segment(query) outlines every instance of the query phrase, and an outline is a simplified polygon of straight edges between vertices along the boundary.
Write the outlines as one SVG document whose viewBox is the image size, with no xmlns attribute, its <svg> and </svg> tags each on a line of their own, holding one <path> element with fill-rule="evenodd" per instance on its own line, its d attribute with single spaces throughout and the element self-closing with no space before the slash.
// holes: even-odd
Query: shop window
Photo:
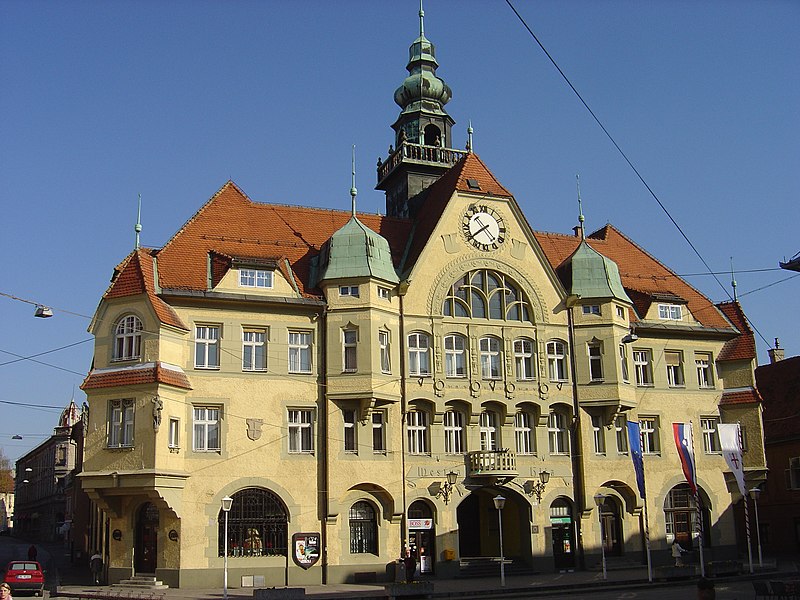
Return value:
<svg viewBox="0 0 800 600">
<path fill-rule="evenodd" d="M 231 495 L 233 501 L 228 516 L 228 540 L 227 555 L 232 558 L 251 556 L 286 556 L 288 545 L 287 533 L 288 513 L 283 503 L 277 495 L 268 490 L 260 488 L 246 488 Z M 222 557 L 225 553 L 225 513 L 221 509 L 218 514 L 218 555 Z"/>
</svg>

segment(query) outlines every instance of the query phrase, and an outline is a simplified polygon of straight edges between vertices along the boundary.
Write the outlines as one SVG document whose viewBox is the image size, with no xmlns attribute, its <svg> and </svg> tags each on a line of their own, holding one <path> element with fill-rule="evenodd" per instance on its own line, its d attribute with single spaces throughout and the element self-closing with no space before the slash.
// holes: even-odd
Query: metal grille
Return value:
<svg viewBox="0 0 800 600">
<path fill-rule="evenodd" d="M 350 552 L 354 554 L 368 553 L 377 554 L 377 528 L 374 510 L 370 504 L 364 501 L 356 502 L 349 510 L 350 536 Z"/>
<path fill-rule="evenodd" d="M 286 556 L 288 551 L 287 525 L 288 515 L 284 505 L 278 496 L 268 490 L 257 488 L 249 488 L 233 494 L 233 502 L 228 517 L 228 556 L 234 557 L 245 556 Z M 225 512 L 220 510 L 218 518 L 218 548 L 219 556 L 224 556 L 224 534 Z"/>
</svg>

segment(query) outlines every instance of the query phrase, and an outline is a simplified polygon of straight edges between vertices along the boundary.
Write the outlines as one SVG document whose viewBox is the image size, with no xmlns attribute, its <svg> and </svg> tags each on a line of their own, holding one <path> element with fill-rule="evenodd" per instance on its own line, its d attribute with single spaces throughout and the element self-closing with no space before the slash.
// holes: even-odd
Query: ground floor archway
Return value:
<svg viewBox="0 0 800 600">
<path fill-rule="evenodd" d="M 157 565 L 158 536 L 159 522 L 159 508 L 147 501 L 138 509 L 135 531 L 134 566 L 135 573 L 155 574 Z"/>
<path fill-rule="evenodd" d="M 554 565 L 556 569 L 571 569 L 575 567 L 577 550 L 572 502 L 566 498 L 560 497 L 553 501 L 550 507 L 550 522 Z"/>
<path fill-rule="evenodd" d="M 493 499 L 499 495 L 506 499 L 502 514 L 503 554 L 507 559 L 523 561 L 527 563 L 531 561 L 531 532 L 528 502 L 516 492 L 507 488 L 482 488 L 474 491 L 462 501 L 457 510 L 457 515 L 459 534 L 459 552 L 461 557 L 500 557 L 500 519 Z"/>
</svg>

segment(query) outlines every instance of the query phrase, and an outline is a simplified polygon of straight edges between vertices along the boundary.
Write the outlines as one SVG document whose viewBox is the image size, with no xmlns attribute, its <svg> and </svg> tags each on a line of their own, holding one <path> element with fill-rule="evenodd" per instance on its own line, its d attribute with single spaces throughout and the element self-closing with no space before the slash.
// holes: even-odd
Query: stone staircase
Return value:
<svg viewBox="0 0 800 600">
<path fill-rule="evenodd" d="M 123 580 L 110 586 L 116 588 L 144 590 L 162 590 L 169 589 L 169 586 L 160 581 L 153 575 L 134 575 L 132 578 Z"/>
<path fill-rule="evenodd" d="M 500 557 L 461 557 L 458 578 L 499 577 L 500 571 Z M 512 559 L 506 558 L 504 561 L 505 576 L 534 575 L 537 573 L 528 565 L 519 559 Z"/>
</svg>

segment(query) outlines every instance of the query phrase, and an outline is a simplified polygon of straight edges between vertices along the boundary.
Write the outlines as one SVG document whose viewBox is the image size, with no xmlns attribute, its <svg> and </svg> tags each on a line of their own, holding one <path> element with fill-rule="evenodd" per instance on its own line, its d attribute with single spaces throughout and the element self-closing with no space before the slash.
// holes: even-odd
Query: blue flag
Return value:
<svg viewBox="0 0 800 600">
<path fill-rule="evenodd" d="M 644 475 L 644 469 L 642 453 L 640 426 L 638 422 L 627 421 L 630 454 L 635 471 L 637 483 L 640 495 L 642 499 L 646 499 Z"/>
</svg>

